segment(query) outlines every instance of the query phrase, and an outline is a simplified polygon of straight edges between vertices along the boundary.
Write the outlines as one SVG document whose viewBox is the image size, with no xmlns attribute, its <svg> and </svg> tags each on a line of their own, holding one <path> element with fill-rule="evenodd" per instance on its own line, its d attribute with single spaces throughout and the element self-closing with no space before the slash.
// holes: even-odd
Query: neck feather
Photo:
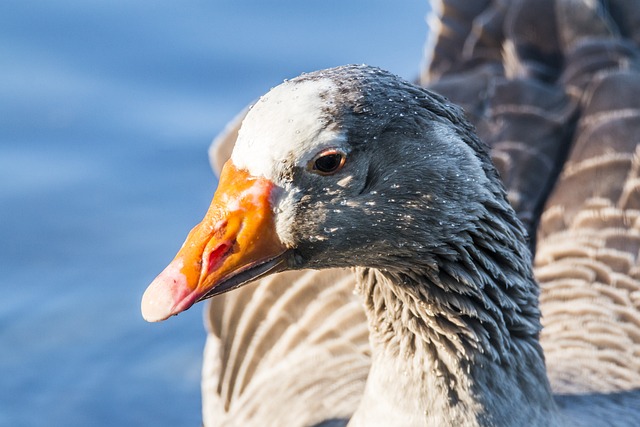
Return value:
<svg viewBox="0 0 640 427">
<path fill-rule="evenodd" d="M 546 375 L 543 352 L 537 339 L 541 328 L 538 304 L 538 289 L 532 275 L 529 253 L 517 222 L 495 220 L 496 215 L 487 215 L 473 228 L 476 232 L 450 243 L 440 251 L 395 269 L 357 268 L 358 290 L 363 296 L 370 329 L 373 364 L 362 405 L 368 408 L 357 412 L 351 424 L 376 425 L 372 420 L 383 420 L 385 415 L 372 413 L 371 408 L 389 407 L 386 414 L 400 407 L 407 424 L 429 422 L 444 425 L 519 425 L 552 425 L 557 413 Z"/>
</svg>

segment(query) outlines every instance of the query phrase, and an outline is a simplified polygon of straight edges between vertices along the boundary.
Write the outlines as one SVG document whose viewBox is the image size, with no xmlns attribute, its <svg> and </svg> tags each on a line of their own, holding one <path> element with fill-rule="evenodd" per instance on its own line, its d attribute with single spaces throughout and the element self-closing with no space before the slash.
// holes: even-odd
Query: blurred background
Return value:
<svg viewBox="0 0 640 427">
<path fill-rule="evenodd" d="M 200 0 L 3 0 L 0 4 L 0 291 L 0 426 L 197 426 L 201 424 L 199 377 L 205 333 L 202 324 L 202 304 L 162 324 L 148 324 L 140 317 L 139 304 L 143 290 L 174 256 L 190 228 L 202 219 L 216 185 L 207 160 L 207 145 L 242 108 L 283 80 L 308 71 L 349 63 L 375 64 L 411 80 L 418 76 L 426 30 L 425 18 L 428 8 L 426 0 L 329 0 L 321 1 Z"/>
</svg>

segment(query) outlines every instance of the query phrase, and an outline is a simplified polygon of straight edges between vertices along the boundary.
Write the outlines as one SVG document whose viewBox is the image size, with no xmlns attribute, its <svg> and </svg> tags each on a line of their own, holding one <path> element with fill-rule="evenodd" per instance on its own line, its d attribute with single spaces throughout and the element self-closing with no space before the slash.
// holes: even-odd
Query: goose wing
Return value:
<svg viewBox="0 0 640 427">
<path fill-rule="evenodd" d="M 567 54 L 567 91 L 576 93 L 581 111 L 570 154 L 545 208 L 539 230 L 537 273 L 542 286 L 542 304 L 546 327 L 543 335 L 551 379 L 559 391 L 600 392 L 626 391 L 640 388 L 640 299 L 640 278 L 638 265 L 640 204 L 638 181 L 640 169 L 640 69 L 638 65 L 640 54 L 637 46 L 618 36 L 585 39 Z"/>
<path fill-rule="evenodd" d="M 541 337 L 551 384 L 563 409 L 576 420 L 607 424 L 615 416 L 619 425 L 633 425 L 640 415 L 640 386 L 640 292 L 638 252 L 640 248 L 639 229 L 640 90 L 638 21 L 640 8 L 622 0 L 605 3 L 576 1 L 515 1 L 507 8 L 499 2 L 478 2 L 482 9 L 472 25 L 451 24 L 443 36 L 449 45 L 461 47 L 455 55 L 432 61 L 423 74 L 423 82 L 464 106 L 480 135 L 492 148 L 492 156 L 508 190 L 511 201 L 533 238 L 537 236 L 536 275 L 541 285 L 541 305 L 544 327 Z M 445 3 L 443 26 L 466 14 L 460 2 Z M 498 60 L 489 47 L 503 45 L 503 58 Z"/>
<path fill-rule="evenodd" d="M 581 114 L 572 139 L 571 150 L 547 203 L 540 222 L 536 273 L 541 285 L 541 305 L 544 327 L 541 338 L 545 353 L 550 381 L 555 391 L 560 394 L 558 401 L 568 415 L 586 425 L 610 425 L 614 418 L 617 425 L 636 425 L 640 417 L 640 266 L 638 258 L 640 246 L 640 202 L 638 182 L 640 167 L 640 76 L 637 28 L 628 23 L 637 22 L 639 8 L 630 9 L 630 2 L 610 2 L 611 9 L 599 8 L 577 14 L 567 7 L 559 9 L 559 16 L 567 22 L 562 27 L 582 30 L 562 34 L 567 42 L 563 80 L 566 91 L 576 99 Z M 586 25 L 590 20 L 599 22 Z"/>
<path fill-rule="evenodd" d="M 548 374 L 554 391 L 560 394 L 559 403 L 575 420 L 584 420 L 586 425 L 593 425 L 598 418 L 606 426 L 615 418 L 618 425 L 636 425 L 640 417 L 640 268 L 638 260 L 640 245 L 640 201 L 639 194 L 640 151 L 637 137 L 640 133 L 640 75 L 637 71 L 614 69 L 597 75 L 588 83 L 581 101 L 582 111 L 571 152 L 542 215 L 536 261 L 536 274 L 541 286 L 541 305 L 544 327 L 541 337 L 547 363 Z"/>
<path fill-rule="evenodd" d="M 368 341 L 368 331 L 361 304 L 353 294 L 354 276 L 342 270 L 311 271 L 307 270 L 277 274 L 231 293 L 212 299 L 206 317 L 209 333 L 205 350 L 202 385 L 205 425 L 236 426 L 269 425 L 306 426 L 315 425 L 328 420 L 347 420 L 359 403 L 370 364 Z"/>
<path fill-rule="evenodd" d="M 540 283 L 544 329 L 541 336 L 551 384 L 563 409 L 577 420 L 608 425 L 614 415 L 620 425 L 634 425 L 640 417 L 640 288 L 639 237 L 640 110 L 639 29 L 640 6 L 627 2 L 537 1 L 515 1 L 508 7 L 501 1 L 475 3 L 481 12 L 470 26 L 442 18 L 446 30 L 439 37 L 458 50 L 444 57 L 435 45 L 433 59 L 423 73 L 423 82 L 463 106 L 483 139 L 492 147 L 492 156 L 509 192 L 510 200 L 533 237 L 537 237 L 536 254 L 536 275 Z M 449 10 L 454 18 L 469 15 L 468 3 L 443 1 L 442 11 Z M 491 46 L 502 46 L 502 59 L 491 53 Z"/>
</svg>

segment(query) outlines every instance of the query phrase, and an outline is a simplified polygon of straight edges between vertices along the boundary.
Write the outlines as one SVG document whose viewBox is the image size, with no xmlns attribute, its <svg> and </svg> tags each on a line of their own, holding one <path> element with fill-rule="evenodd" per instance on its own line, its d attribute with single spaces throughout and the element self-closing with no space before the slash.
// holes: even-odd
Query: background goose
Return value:
<svg viewBox="0 0 640 427">
<path fill-rule="evenodd" d="M 206 352 L 203 387 L 206 424 L 309 425 L 351 418 L 351 425 L 512 425 L 529 424 L 636 425 L 640 416 L 640 332 L 638 266 L 638 151 L 635 137 L 638 124 L 636 11 L 627 3 L 557 2 L 477 2 L 472 5 L 440 4 L 442 29 L 431 35 L 436 44 L 422 82 L 464 106 L 479 135 L 492 147 L 492 155 L 518 214 L 531 233 L 537 228 L 536 275 L 541 285 L 540 304 L 545 326 L 539 338 L 547 361 L 546 373 L 538 338 L 537 286 L 532 279 L 524 233 L 504 199 L 494 171 L 482 147 L 455 107 L 382 71 L 365 67 L 344 67 L 303 76 L 274 89 L 252 108 L 221 183 L 236 175 L 229 190 L 219 190 L 203 225 L 195 229 L 172 265 L 151 286 L 143 302 L 144 316 L 155 321 L 185 309 L 197 300 L 234 287 L 249 278 L 285 268 L 359 266 L 355 274 L 341 270 L 284 272 L 212 299 L 208 317 L 211 333 Z M 244 235 L 233 232 L 236 211 L 257 208 L 265 218 L 244 224 L 244 231 L 275 221 L 275 232 L 261 237 L 274 245 L 260 245 L 237 265 L 229 243 L 233 236 L 242 249 Z M 188 253 L 202 254 L 212 273 L 189 272 Z M 253 267 L 227 281 L 230 272 L 248 264 Z M 200 284 L 194 293 L 179 287 L 191 281 Z M 280 201 L 272 220 L 269 202 Z M 220 209 L 226 209 L 230 216 L 220 223 Z M 223 142 L 236 140 L 232 127 Z M 355 282 L 361 298 L 349 294 Z M 212 230 L 217 244 L 208 243 Z"/>
</svg>

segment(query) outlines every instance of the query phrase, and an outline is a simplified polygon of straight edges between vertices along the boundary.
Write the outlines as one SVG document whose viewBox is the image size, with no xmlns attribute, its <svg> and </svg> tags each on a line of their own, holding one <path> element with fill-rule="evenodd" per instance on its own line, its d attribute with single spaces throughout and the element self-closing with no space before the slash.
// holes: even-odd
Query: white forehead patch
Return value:
<svg viewBox="0 0 640 427">
<path fill-rule="evenodd" d="M 327 146 L 340 147 L 345 140 L 344 134 L 336 130 L 325 129 L 326 121 L 321 116 L 323 109 L 331 109 L 332 95 L 337 89 L 331 80 L 327 79 L 300 82 L 288 81 L 274 88 L 261 98 L 251 109 L 244 120 L 231 158 L 236 167 L 247 170 L 252 176 L 262 176 L 271 179 L 280 164 L 287 159 L 297 159 L 304 162 L 308 161 L 322 148 Z M 326 94 L 325 99 L 321 98 L 320 94 Z"/>
</svg>

